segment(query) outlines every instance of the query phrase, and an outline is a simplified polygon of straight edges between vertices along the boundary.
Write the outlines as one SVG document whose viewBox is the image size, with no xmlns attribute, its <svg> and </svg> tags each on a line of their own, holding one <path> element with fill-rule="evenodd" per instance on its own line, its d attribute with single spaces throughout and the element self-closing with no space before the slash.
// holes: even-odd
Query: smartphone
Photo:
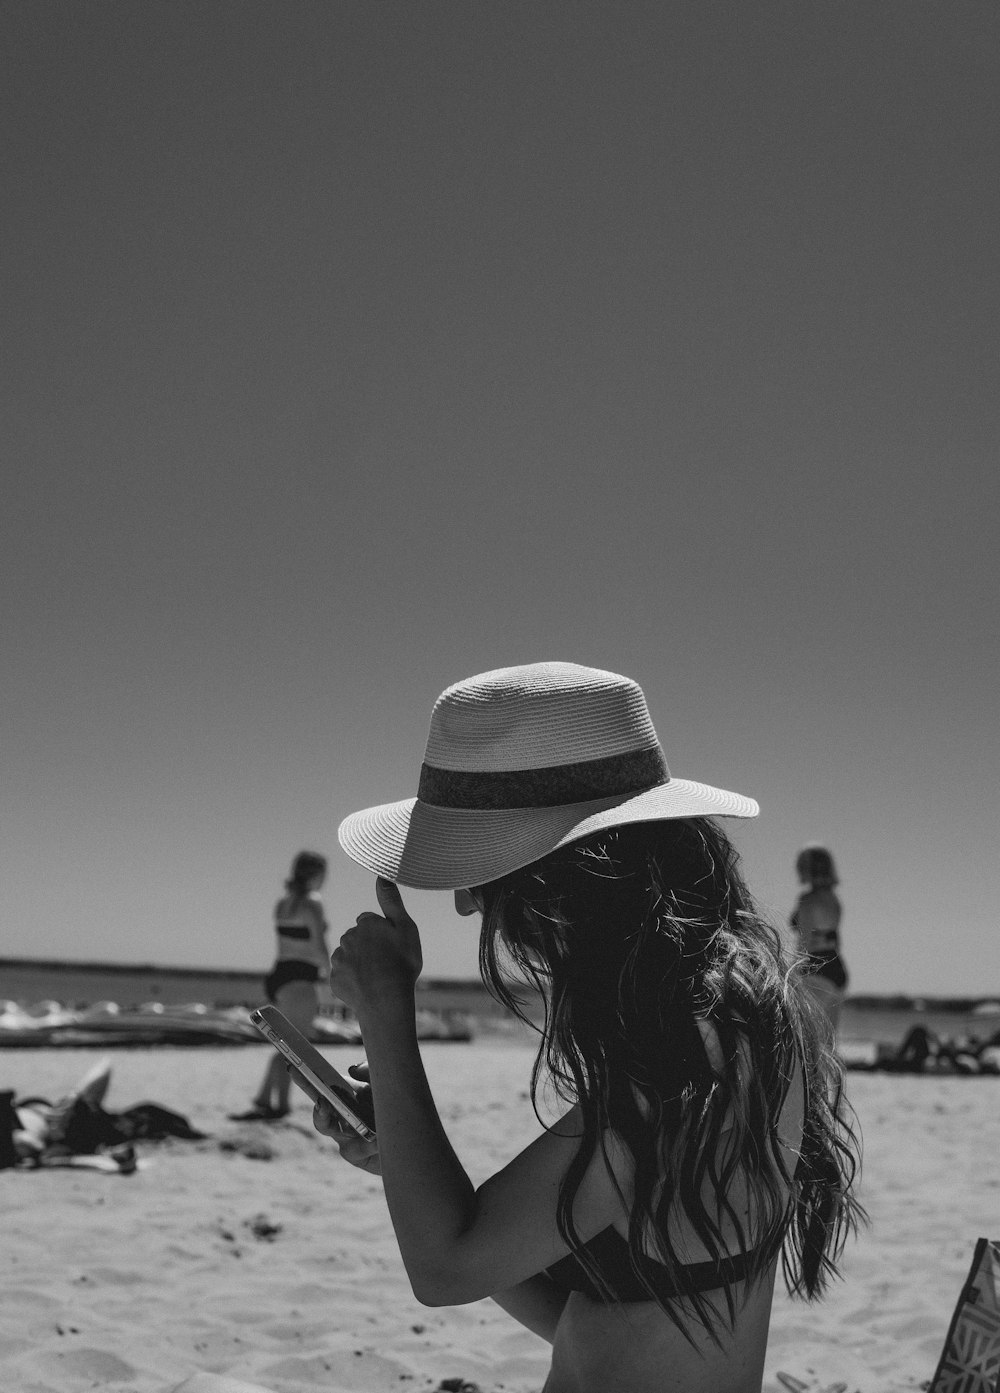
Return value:
<svg viewBox="0 0 1000 1393">
<path fill-rule="evenodd" d="M 375 1140 L 374 1115 L 370 1089 L 360 1089 L 336 1069 L 275 1006 L 265 1005 L 251 1012 L 250 1021 L 274 1046 L 295 1069 L 306 1091 L 315 1101 L 324 1100 L 336 1111 L 345 1124 L 366 1140 Z"/>
</svg>

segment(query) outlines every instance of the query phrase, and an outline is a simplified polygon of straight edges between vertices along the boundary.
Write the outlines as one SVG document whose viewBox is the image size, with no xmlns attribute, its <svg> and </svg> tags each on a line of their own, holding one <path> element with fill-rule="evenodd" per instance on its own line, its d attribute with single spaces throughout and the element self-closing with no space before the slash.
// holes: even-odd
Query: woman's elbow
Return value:
<svg viewBox="0 0 1000 1393">
<path fill-rule="evenodd" d="M 411 1282 L 414 1297 L 422 1305 L 430 1308 L 461 1304 L 442 1288 L 421 1283 Z"/>
<path fill-rule="evenodd" d="M 479 1287 L 483 1284 L 471 1282 L 454 1270 L 426 1270 L 408 1273 L 413 1295 L 420 1304 L 429 1307 L 453 1306 L 466 1304 L 486 1298 L 492 1293 Z"/>
</svg>

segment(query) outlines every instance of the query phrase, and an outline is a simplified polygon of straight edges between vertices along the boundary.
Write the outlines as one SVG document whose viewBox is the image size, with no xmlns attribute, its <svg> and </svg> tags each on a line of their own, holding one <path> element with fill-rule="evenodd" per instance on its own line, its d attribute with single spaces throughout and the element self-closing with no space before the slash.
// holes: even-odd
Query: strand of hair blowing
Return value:
<svg viewBox="0 0 1000 1393">
<path fill-rule="evenodd" d="M 566 1101 L 581 1105 L 582 1142 L 562 1181 L 556 1212 L 559 1231 L 609 1301 L 614 1298 L 594 1261 L 582 1250 L 573 1221 L 573 1202 L 589 1163 L 610 1129 L 625 1147 L 633 1168 L 628 1247 L 633 1270 L 653 1300 L 659 1300 L 641 1270 L 646 1252 L 662 1262 L 684 1300 L 658 1303 L 689 1339 L 695 1322 L 715 1340 L 736 1319 L 735 1284 L 724 1287 L 725 1320 L 714 1303 L 695 1291 L 672 1238 L 678 1208 L 713 1261 L 725 1258 L 734 1240 L 749 1257 L 748 1285 L 768 1271 L 780 1251 L 788 1290 L 811 1299 L 822 1292 L 850 1231 L 864 1215 L 852 1193 L 860 1146 L 841 1090 L 842 1073 L 773 930 L 759 915 L 739 874 L 736 852 L 718 824 L 703 818 L 625 825 L 592 835 L 480 889 L 484 910 L 479 965 L 492 995 L 531 1025 L 511 972 L 529 981 L 543 996 L 545 1015 L 531 1081 L 533 1103 L 544 1071 Z M 805 1123 L 800 1155 L 791 1167 L 779 1143 L 778 1119 L 796 1069 L 804 1079 Z M 697 1022 L 711 1021 L 720 1042 L 723 1063 L 718 1073 L 709 1062 Z M 741 1219 L 729 1196 L 737 1179 L 749 1199 L 748 1220 Z"/>
</svg>

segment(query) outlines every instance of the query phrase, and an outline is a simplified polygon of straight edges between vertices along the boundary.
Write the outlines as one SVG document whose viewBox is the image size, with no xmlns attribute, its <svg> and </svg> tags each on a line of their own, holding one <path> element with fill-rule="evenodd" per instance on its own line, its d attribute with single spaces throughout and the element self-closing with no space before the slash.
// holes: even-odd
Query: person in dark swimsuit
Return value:
<svg viewBox="0 0 1000 1393">
<path fill-rule="evenodd" d="M 377 1142 L 349 1136 L 323 1104 L 313 1111 L 316 1129 L 336 1139 L 345 1160 L 381 1176 L 401 1256 L 417 1299 L 429 1305 L 460 1304 L 488 1296 L 553 1347 L 546 1393 L 739 1393 L 760 1388 L 774 1281 L 780 1261 L 792 1291 L 818 1297 L 860 1212 L 852 1191 L 857 1146 L 840 1090 L 841 1069 L 821 1038 L 777 933 L 755 909 L 719 817 L 755 815 L 757 804 L 734 793 L 670 777 L 638 684 L 615 674 L 559 662 L 484 673 L 445 690 L 434 709 L 417 799 L 364 810 L 341 823 L 339 838 L 351 857 L 375 872 L 379 912 L 363 911 L 332 954 L 331 987 L 358 1014 L 368 1059 L 350 1072 L 371 1083 Z M 477 1190 L 453 1151 L 435 1106 L 416 1043 L 414 988 L 422 962 L 419 933 L 396 884 L 454 890 L 457 911 L 481 916 L 480 961 L 485 984 L 500 1002 L 530 1025 L 524 991 L 533 987 L 545 1007 L 532 1085 L 564 1100 L 566 1112 Z"/>
<path fill-rule="evenodd" d="M 807 887 L 800 895 L 789 921 L 796 936 L 810 993 L 826 1016 L 835 1035 L 848 981 L 848 973 L 840 952 L 841 903 L 834 891 L 838 878 L 831 853 L 824 847 L 813 844 L 806 847 L 797 855 L 796 869 L 800 883 Z"/>
<path fill-rule="evenodd" d="M 327 925 L 318 892 L 324 883 L 327 871 L 327 860 L 316 852 L 302 851 L 295 858 L 285 886 L 286 893 L 276 904 L 274 912 L 277 947 L 275 964 L 264 980 L 265 996 L 308 1038 L 319 1005 L 318 988 L 328 980 L 329 956 L 326 940 Z M 290 1112 L 290 1078 L 282 1057 L 272 1052 L 260 1085 L 249 1110 L 230 1115 L 230 1121 L 277 1121 Z"/>
</svg>

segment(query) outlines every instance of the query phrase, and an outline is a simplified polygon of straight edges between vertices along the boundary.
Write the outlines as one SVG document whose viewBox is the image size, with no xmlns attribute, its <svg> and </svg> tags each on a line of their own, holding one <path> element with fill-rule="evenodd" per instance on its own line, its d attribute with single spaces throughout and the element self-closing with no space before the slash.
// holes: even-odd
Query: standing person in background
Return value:
<svg viewBox="0 0 1000 1393">
<path fill-rule="evenodd" d="M 796 861 L 796 870 L 801 884 L 807 887 L 800 895 L 789 921 L 797 936 L 800 951 L 805 957 L 806 985 L 825 1013 L 835 1034 L 848 980 L 847 970 L 840 954 L 839 931 L 842 912 L 840 901 L 834 891 L 838 879 L 831 853 L 821 845 L 809 844 L 799 854 Z"/>
<path fill-rule="evenodd" d="M 329 952 L 326 939 L 327 925 L 319 892 L 326 878 L 327 859 L 314 852 L 302 851 L 295 857 L 289 878 L 285 882 L 286 893 L 276 904 L 274 914 L 277 937 L 277 952 L 274 967 L 265 979 L 266 997 L 308 1038 L 319 1005 L 319 986 L 329 978 Z M 273 1051 L 260 1086 L 248 1111 L 231 1115 L 231 1120 L 278 1120 L 289 1113 L 290 1079 L 282 1057 Z"/>
</svg>

